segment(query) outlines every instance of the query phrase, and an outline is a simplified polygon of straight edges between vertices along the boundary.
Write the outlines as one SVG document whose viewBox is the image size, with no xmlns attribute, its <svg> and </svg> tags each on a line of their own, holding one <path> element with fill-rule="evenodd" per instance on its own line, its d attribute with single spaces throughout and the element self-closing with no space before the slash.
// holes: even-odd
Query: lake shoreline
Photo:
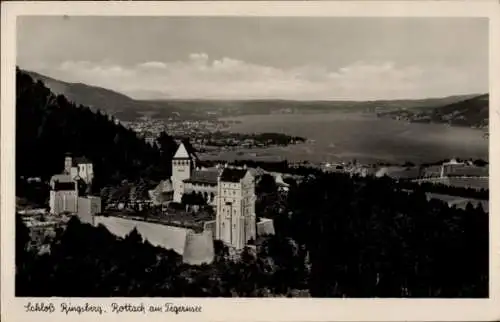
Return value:
<svg viewBox="0 0 500 322">
<path fill-rule="evenodd" d="M 346 162 L 356 160 L 365 163 L 385 162 L 398 164 L 406 162 L 423 163 L 452 158 L 489 160 L 488 149 L 488 139 L 483 137 L 484 130 L 462 127 L 453 127 L 442 124 L 410 123 L 390 119 L 378 118 L 374 113 L 358 112 L 336 112 L 326 113 L 304 114 L 281 114 L 253 115 L 218 118 L 231 123 L 227 130 L 236 133 L 248 133 L 273 132 L 299 136 L 307 138 L 307 142 L 286 147 L 273 147 L 261 149 L 242 149 L 238 155 L 229 151 L 207 156 L 211 158 L 230 159 L 251 159 L 279 161 L 286 160 L 293 162 L 307 161 L 316 162 Z"/>
</svg>

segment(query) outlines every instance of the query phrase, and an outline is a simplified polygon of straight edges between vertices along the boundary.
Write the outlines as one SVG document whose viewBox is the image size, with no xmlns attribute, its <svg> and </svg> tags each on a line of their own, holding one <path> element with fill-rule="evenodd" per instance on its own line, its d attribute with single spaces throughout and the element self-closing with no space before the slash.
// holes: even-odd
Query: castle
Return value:
<svg viewBox="0 0 500 322">
<path fill-rule="evenodd" d="M 196 162 L 197 158 L 194 152 L 188 150 L 184 144 L 181 142 L 172 160 L 172 175 L 170 179 L 173 191 L 173 201 L 178 203 L 182 202 L 182 195 L 190 193 L 194 193 L 201 194 L 209 204 L 215 205 L 215 195 L 217 192 L 218 177 L 220 173 L 220 169 L 215 168 L 203 169 L 196 169 Z"/>
<path fill-rule="evenodd" d="M 69 155 L 66 155 L 64 163 L 64 168 L 63 173 L 52 176 L 50 182 L 50 194 L 49 205 L 51 214 L 60 214 L 65 212 L 70 213 L 85 212 L 89 211 L 93 213 L 99 213 L 101 208 L 100 198 L 88 196 L 94 177 L 93 166 L 91 162 L 85 158 L 73 158 Z"/>
<path fill-rule="evenodd" d="M 158 185 L 157 189 L 150 191 L 150 196 L 157 197 L 159 193 L 168 196 L 170 201 L 181 202 L 184 194 L 194 193 L 203 196 L 209 205 L 215 208 L 216 216 L 203 221 L 203 231 L 195 231 L 191 228 L 140 220 L 124 216 L 101 216 L 101 202 L 99 197 L 87 196 L 86 192 L 91 185 L 94 176 L 92 163 L 85 159 L 74 159 L 69 156 L 65 157 L 65 167 L 62 174 L 54 175 L 51 180 L 50 205 L 52 214 L 69 213 L 77 214 L 81 221 L 94 225 L 102 224 L 112 233 L 121 237 L 126 236 L 135 227 L 143 237 L 156 246 L 172 249 L 181 255 L 186 263 L 196 265 L 212 262 L 214 255 L 213 240 L 221 240 L 235 255 L 260 235 L 274 234 L 273 220 L 263 218 L 256 223 L 255 206 L 255 176 L 251 170 L 244 167 L 234 167 L 228 166 L 209 168 L 196 168 L 196 156 L 181 142 L 172 160 L 172 176 Z"/>
<path fill-rule="evenodd" d="M 236 254 L 252 241 L 256 240 L 257 236 L 274 234 L 273 220 L 263 218 L 256 223 L 255 208 L 255 177 L 250 170 L 245 167 L 239 168 L 227 166 L 204 169 L 196 167 L 196 155 L 188 150 L 182 142 L 178 148 L 172 160 L 172 176 L 159 184 L 156 189 L 150 191 L 150 196 L 157 200 L 152 203 L 159 205 L 168 201 L 181 202 L 184 194 L 194 193 L 202 195 L 209 205 L 213 206 L 216 211 L 215 219 L 203 220 L 203 231 L 194 231 L 188 227 L 173 226 L 168 224 L 151 222 L 130 218 L 111 216 L 95 216 L 94 225 L 103 224 L 109 231 L 118 236 L 125 237 L 134 227 L 146 239 L 154 245 L 173 250 L 182 256 L 185 263 L 196 265 L 213 262 L 214 255 L 213 240 L 221 240 L 229 249 L 232 254 Z"/>
<path fill-rule="evenodd" d="M 187 193 L 196 193 L 204 196 L 205 200 L 216 208 L 216 216 L 214 237 L 235 249 L 242 249 L 251 240 L 256 240 L 255 193 L 255 178 L 247 168 L 235 168 L 226 166 L 221 168 L 196 169 L 196 157 L 193 152 L 188 152 L 185 145 L 181 142 L 172 161 L 172 167 L 171 186 L 173 190 L 173 202 L 181 202 L 183 195 Z"/>
</svg>

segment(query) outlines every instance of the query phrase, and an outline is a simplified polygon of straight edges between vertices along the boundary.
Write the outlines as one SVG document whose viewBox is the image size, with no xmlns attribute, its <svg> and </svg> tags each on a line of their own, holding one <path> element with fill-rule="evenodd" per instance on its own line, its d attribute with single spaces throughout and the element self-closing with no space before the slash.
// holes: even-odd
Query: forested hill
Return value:
<svg viewBox="0 0 500 322">
<path fill-rule="evenodd" d="M 483 94 L 465 98 L 463 100 L 431 108 L 423 108 L 407 109 L 403 108 L 385 113 L 379 113 L 379 116 L 395 118 L 412 122 L 427 123 L 441 123 L 459 126 L 464 126 L 478 128 L 487 128 L 489 123 L 489 94 Z"/>
<path fill-rule="evenodd" d="M 57 95 L 63 95 L 70 100 L 87 106 L 93 110 L 100 109 L 108 114 L 113 115 L 121 119 L 132 119 L 141 116 L 140 111 L 147 109 L 147 104 L 135 100 L 123 94 L 107 89 L 80 83 L 72 83 L 66 82 L 33 72 L 29 71 L 24 71 L 36 81 L 40 80 L 53 92 Z"/>
<path fill-rule="evenodd" d="M 448 121 L 452 124 L 479 127 L 487 127 L 489 123 L 489 94 L 485 94 L 479 96 L 434 109 L 431 115 L 431 119 L 444 122 Z"/>
<path fill-rule="evenodd" d="M 75 83 L 67 82 L 56 79 L 30 71 L 23 71 L 36 81 L 41 80 L 55 95 L 63 95 L 70 100 L 89 107 L 92 111 L 100 110 L 106 113 L 114 116 L 121 120 L 126 121 L 136 120 L 138 118 L 147 115 L 165 119 L 175 119 L 181 117 L 189 119 L 199 119 L 204 117 L 199 115 L 198 105 L 193 108 L 190 103 L 187 109 L 184 104 L 174 103 L 176 102 L 138 100 L 109 89 L 82 83 Z"/>
<path fill-rule="evenodd" d="M 64 95 L 57 95 L 52 92 L 40 81 L 36 81 L 24 71 L 16 69 L 16 177 L 40 176 L 45 180 L 54 174 L 59 173 L 63 170 L 65 153 L 69 152 L 77 156 L 85 156 L 94 163 L 96 182 L 97 188 L 126 179 L 132 180 L 142 178 L 156 180 L 164 178 L 169 175 L 171 158 L 177 146 L 174 139 L 163 133 L 160 140 L 161 149 L 153 148 L 144 141 L 136 136 L 134 132 L 116 123 L 113 118 L 99 111 L 93 111 L 88 107 L 70 102 Z"/>
</svg>

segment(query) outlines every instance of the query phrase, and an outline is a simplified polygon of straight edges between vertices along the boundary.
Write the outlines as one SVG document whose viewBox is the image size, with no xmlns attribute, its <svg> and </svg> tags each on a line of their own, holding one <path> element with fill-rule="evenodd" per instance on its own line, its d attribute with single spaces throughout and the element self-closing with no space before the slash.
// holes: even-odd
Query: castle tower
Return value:
<svg viewBox="0 0 500 322">
<path fill-rule="evenodd" d="M 183 180 L 191 178 L 191 173 L 194 166 L 191 156 L 188 152 L 186 148 L 182 142 L 178 148 L 173 158 L 172 163 L 172 174 L 171 179 L 174 190 L 174 196 L 173 198 L 174 202 L 180 202 L 184 191 L 184 185 Z"/>
<path fill-rule="evenodd" d="M 77 166 L 77 171 L 79 178 L 81 178 L 87 185 L 91 185 L 94 178 L 94 176 L 93 165 L 91 161 L 84 157 L 79 158 L 75 159 L 75 162 Z"/>
<path fill-rule="evenodd" d="M 256 239 L 255 204 L 255 179 L 247 169 L 241 169 L 225 167 L 218 179 L 216 226 L 216 239 L 220 240 L 229 246 L 237 250 L 243 249 L 248 242 Z"/>
<path fill-rule="evenodd" d="M 187 234 L 184 249 L 183 258 L 183 262 L 192 265 L 196 265 L 209 264 L 213 262 L 214 256 L 214 249 L 212 232 L 208 230 L 198 233 L 190 230 Z"/>
<path fill-rule="evenodd" d="M 67 174 L 71 174 L 71 169 L 73 166 L 73 161 L 71 155 L 67 154 L 65 158 L 64 169 L 64 173 Z"/>
</svg>

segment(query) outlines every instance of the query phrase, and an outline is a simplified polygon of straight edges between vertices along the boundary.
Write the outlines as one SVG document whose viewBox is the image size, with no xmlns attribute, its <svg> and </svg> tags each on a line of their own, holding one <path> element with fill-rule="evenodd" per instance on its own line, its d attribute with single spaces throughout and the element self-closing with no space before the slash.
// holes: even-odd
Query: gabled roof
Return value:
<svg viewBox="0 0 500 322">
<path fill-rule="evenodd" d="M 65 158 L 72 158 L 72 165 L 75 166 L 79 164 L 90 164 L 93 162 L 91 161 L 85 157 L 84 156 L 80 157 L 76 157 L 71 154 L 73 153 L 67 152 L 65 154 Z"/>
<path fill-rule="evenodd" d="M 199 183 L 206 184 L 217 185 L 217 181 L 219 173 L 218 170 L 194 170 L 190 178 L 184 180 L 184 182 Z"/>
<path fill-rule="evenodd" d="M 174 159 L 190 159 L 193 161 L 199 161 L 198 157 L 197 157 L 195 148 L 192 146 L 188 139 L 181 141 L 174 156 Z"/>
<path fill-rule="evenodd" d="M 74 179 L 68 174 L 56 174 L 51 177 L 51 182 L 74 182 Z"/>
<path fill-rule="evenodd" d="M 236 183 L 240 182 L 241 178 L 242 180 L 246 174 L 248 170 L 246 169 L 228 168 L 224 168 L 221 175 L 220 180 L 226 182 L 232 182 Z"/>
<path fill-rule="evenodd" d="M 190 159 L 191 157 L 191 156 L 188 152 L 184 144 L 182 143 L 181 142 L 174 156 L 174 159 Z"/>
<path fill-rule="evenodd" d="M 88 159 L 85 157 L 77 157 L 75 158 L 74 159 L 73 163 L 74 165 L 83 164 L 91 164 L 92 162 Z"/>
</svg>

